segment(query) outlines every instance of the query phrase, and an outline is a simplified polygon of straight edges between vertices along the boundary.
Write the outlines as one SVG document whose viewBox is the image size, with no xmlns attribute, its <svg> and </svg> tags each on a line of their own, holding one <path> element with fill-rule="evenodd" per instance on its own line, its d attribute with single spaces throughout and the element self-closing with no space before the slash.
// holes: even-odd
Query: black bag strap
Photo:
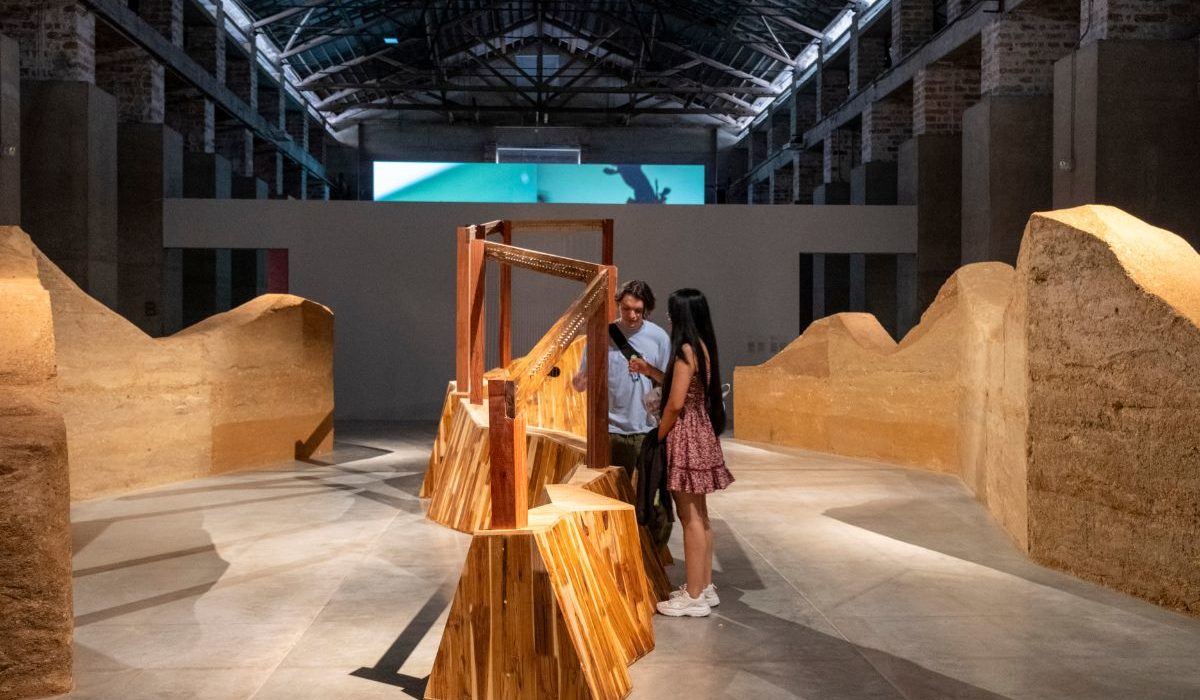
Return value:
<svg viewBox="0 0 1200 700">
<path fill-rule="evenodd" d="M 608 330 L 611 339 L 628 361 L 638 354 L 616 323 L 609 323 Z"/>
</svg>

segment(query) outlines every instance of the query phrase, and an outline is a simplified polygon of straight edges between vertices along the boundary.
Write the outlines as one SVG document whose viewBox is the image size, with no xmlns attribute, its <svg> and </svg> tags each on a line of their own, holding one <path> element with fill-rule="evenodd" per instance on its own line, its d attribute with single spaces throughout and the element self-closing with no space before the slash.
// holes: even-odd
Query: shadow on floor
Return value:
<svg viewBox="0 0 1200 700">
<path fill-rule="evenodd" d="M 634 667 L 635 677 L 634 697 L 674 696 L 712 698 L 804 698 L 808 700 L 843 700 L 847 698 L 1006 700 L 1005 696 L 967 683 L 878 649 L 861 646 L 817 628 L 831 626 L 798 592 L 780 590 L 780 596 L 768 598 L 771 608 L 795 613 L 790 620 L 746 602 L 747 593 L 767 589 L 741 544 L 723 520 L 713 519 L 715 554 L 723 567 L 717 576 L 722 602 L 708 618 L 696 620 L 656 617 L 656 651 Z M 673 573 L 682 578 L 687 563 L 680 558 Z"/>
<path fill-rule="evenodd" d="M 372 667 L 362 667 L 349 674 L 353 676 L 397 687 L 413 698 L 423 698 L 429 678 L 428 674 L 420 678 L 400 673 L 400 670 L 440 617 L 451 604 L 457 583 L 454 576 L 444 580 L 404 629 Z"/>
</svg>

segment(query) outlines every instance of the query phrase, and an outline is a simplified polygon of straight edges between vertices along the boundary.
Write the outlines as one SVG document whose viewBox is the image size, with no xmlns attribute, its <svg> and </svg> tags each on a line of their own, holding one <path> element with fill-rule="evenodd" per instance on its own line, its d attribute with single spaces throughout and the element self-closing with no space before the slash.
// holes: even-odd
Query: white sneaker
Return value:
<svg viewBox="0 0 1200 700">
<path fill-rule="evenodd" d="M 711 607 L 717 607 L 720 603 L 720 599 L 718 595 L 714 584 L 709 584 L 701 593 L 701 598 Z M 674 598 L 685 594 L 687 589 L 686 584 L 682 584 L 680 588 L 671 592 L 669 597 Z"/>
<path fill-rule="evenodd" d="M 705 602 L 703 594 L 697 598 L 691 598 L 685 591 L 682 595 L 670 597 L 667 601 L 657 603 L 657 611 L 665 616 L 679 617 L 683 616 L 698 617 L 708 616 L 712 608 Z"/>
</svg>

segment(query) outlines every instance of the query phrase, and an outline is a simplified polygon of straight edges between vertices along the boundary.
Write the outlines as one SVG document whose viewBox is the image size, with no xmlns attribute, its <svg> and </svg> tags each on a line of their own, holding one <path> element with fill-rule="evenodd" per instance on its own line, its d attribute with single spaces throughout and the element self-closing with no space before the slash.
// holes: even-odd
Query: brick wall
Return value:
<svg viewBox="0 0 1200 700">
<path fill-rule="evenodd" d="M 226 82 L 226 51 L 225 32 L 214 25 L 188 26 L 185 41 L 186 52 L 221 83 Z"/>
<path fill-rule="evenodd" d="M 907 99 L 892 99 L 872 103 L 864 109 L 862 119 L 862 159 L 863 163 L 896 161 L 899 147 L 912 136 L 912 105 Z"/>
<path fill-rule="evenodd" d="M 849 182 L 852 170 L 856 163 L 856 155 L 860 148 L 860 134 L 856 131 L 845 129 L 840 129 L 832 132 L 824 141 L 823 165 L 823 175 L 825 183 L 836 182 Z"/>
<path fill-rule="evenodd" d="M 22 79 L 36 79 L 95 82 L 95 16 L 73 0 L 6 0 L 0 10 L 0 31 L 18 41 L 20 48 L 20 70 Z"/>
<path fill-rule="evenodd" d="M 851 92 L 857 92 L 861 90 L 883 72 L 888 64 L 888 50 L 886 38 L 878 37 L 869 37 L 857 36 L 851 44 L 850 49 L 850 60 L 849 83 Z"/>
<path fill-rule="evenodd" d="M 822 151 L 807 150 L 797 153 L 793 159 L 794 179 L 793 202 L 801 204 L 813 204 L 813 190 L 823 182 L 824 159 Z"/>
<path fill-rule="evenodd" d="M 241 100 L 245 102 L 253 109 L 257 109 L 258 103 L 258 67 L 240 56 L 236 59 L 227 62 L 225 66 L 225 83 Z"/>
<path fill-rule="evenodd" d="M 926 41 L 932 35 L 934 19 L 934 0 L 892 0 L 892 43 L 893 63 L 896 63 Z"/>
<path fill-rule="evenodd" d="M 918 71 L 913 80 L 913 135 L 961 133 L 962 112 L 978 101 L 980 93 L 980 71 L 972 66 L 959 66 L 952 63 L 932 63 Z"/>
<path fill-rule="evenodd" d="M 97 56 L 95 67 L 95 82 L 98 87 L 116 98 L 118 103 L 118 118 L 123 122 L 160 124 L 164 122 L 165 110 L 165 74 L 163 66 L 154 60 L 139 47 L 127 46 L 122 48 L 104 52 Z"/>
<path fill-rule="evenodd" d="M 165 122 L 183 137 L 185 150 L 191 152 L 215 153 L 215 106 L 211 101 L 203 98 L 193 89 L 184 93 L 176 95 L 168 95 Z"/>
<path fill-rule="evenodd" d="M 254 153 L 252 131 L 236 126 L 217 128 L 215 135 L 215 152 L 230 161 L 233 173 L 242 176 L 254 176 Z"/>
<path fill-rule="evenodd" d="M 847 100 L 849 93 L 849 71 L 822 67 L 818 73 L 818 120 L 827 116 Z"/>
<path fill-rule="evenodd" d="M 817 123 L 817 98 L 815 93 L 804 93 L 802 94 L 793 94 L 792 98 L 793 104 L 792 112 L 793 126 L 793 131 L 798 137 Z"/>
<path fill-rule="evenodd" d="M 794 179 L 794 170 L 792 164 L 789 164 L 779 168 L 774 171 L 771 177 L 772 199 L 772 204 L 791 204 L 793 200 Z"/>
<path fill-rule="evenodd" d="M 777 151 L 783 147 L 791 141 L 791 137 L 790 110 L 783 110 L 781 109 L 771 114 L 768 119 L 768 123 L 770 126 L 770 142 L 769 147 L 771 152 Z"/>
<path fill-rule="evenodd" d="M 184 12 L 183 0 L 139 0 L 137 14 L 172 43 L 177 46 L 183 46 L 184 36 L 183 22 Z"/>
<path fill-rule="evenodd" d="M 761 125 L 750 133 L 750 143 L 749 162 L 752 167 L 764 161 L 768 153 L 768 148 L 767 133 L 764 125 Z"/>
<path fill-rule="evenodd" d="M 1054 62 L 1073 51 L 1079 38 L 1077 19 L 1079 12 L 1078 0 L 1056 0 L 1038 5 L 1029 10 L 1019 9 L 996 18 L 982 31 L 981 93 L 1003 95 L 1043 95 L 1052 93 Z"/>
<path fill-rule="evenodd" d="M 1084 45 L 1103 39 L 1135 39 L 1172 40 L 1193 38 L 1200 30 L 1200 3 L 1195 0 L 1081 0 L 1080 31 Z"/>
<path fill-rule="evenodd" d="M 309 130 L 311 121 L 306 113 L 301 111 L 288 111 L 286 115 L 286 128 L 287 132 L 297 144 L 307 150 L 309 143 Z"/>
</svg>

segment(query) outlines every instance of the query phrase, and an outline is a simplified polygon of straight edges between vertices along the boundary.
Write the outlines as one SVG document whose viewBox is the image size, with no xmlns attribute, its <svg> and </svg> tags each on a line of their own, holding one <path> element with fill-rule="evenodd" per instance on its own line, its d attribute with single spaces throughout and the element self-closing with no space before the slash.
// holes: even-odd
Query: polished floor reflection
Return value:
<svg viewBox="0 0 1200 700">
<path fill-rule="evenodd" d="M 917 698 L 1200 698 L 1200 622 L 1028 563 L 956 478 L 881 464 L 732 441 L 725 448 L 738 483 L 711 500 L 721 605 L 709 619 L 656 619 L 657 649 L 632 667 L 635 697 L 804 699 Z M 216 477 L 74 506 L 77 698 L 420 698 L 469 538 L 423 520 L 419 491 L 433 426 L 405 424 L 339 423 L 337 452 L 321 460 L 272 470 Z"/>
</svg>

